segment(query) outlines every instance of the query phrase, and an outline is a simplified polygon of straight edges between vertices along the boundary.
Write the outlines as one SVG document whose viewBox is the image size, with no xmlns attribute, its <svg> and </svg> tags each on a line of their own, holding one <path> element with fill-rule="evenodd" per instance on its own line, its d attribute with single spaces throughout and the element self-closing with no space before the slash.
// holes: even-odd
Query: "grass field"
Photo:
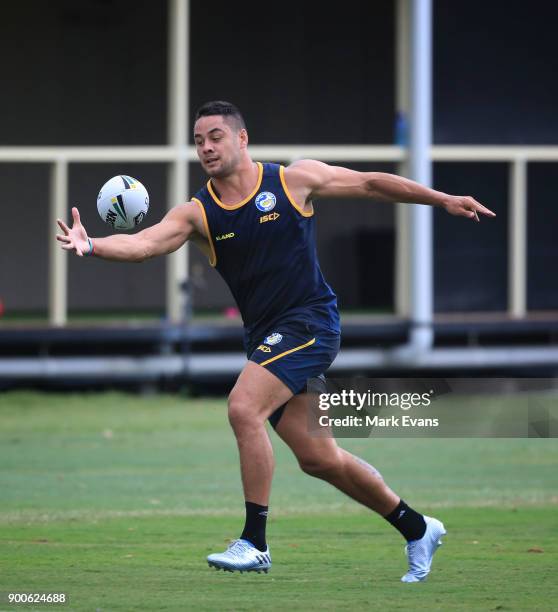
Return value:
<svg viewBox="0 0 558 612">
<path fill-rule="evenodd" d="M 558 553 L 557 443 L 555 439 L 344 440 L 341 445 L 370 461 L 412 506 L 443 519 L 449 531 L 427 583 L 406 586 L 398 581 L 405 570 L 402 539 L 389 525 L 324 484 L 301 473 L 286 447 L 273 435 L 277 466 L 268 531 L 274 565 L 269 575 L 226 574 L 208 569 L 204 558 L 240 533 L 243 508 L 235 442 L 227 425 L 224 400 L 196 400 L 170 395 L 143 397 L 120 394 L 40 394 L 19 392 L 0 395 L 0 594 L 0 610 L 34 609 L 93 610 L 299 610 L 317 607 L 328 610 L 415 609 L 460 610 L 556 610 Z M 7 606 L 5 592 L 66 592 L 71 603 L 64 607 Z"/>
</svg>

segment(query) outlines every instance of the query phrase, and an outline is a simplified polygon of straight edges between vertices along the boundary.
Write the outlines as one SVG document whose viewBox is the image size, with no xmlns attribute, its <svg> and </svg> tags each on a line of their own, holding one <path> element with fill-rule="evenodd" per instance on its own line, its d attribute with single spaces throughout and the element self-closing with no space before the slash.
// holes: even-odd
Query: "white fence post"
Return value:
<svg viewBox="0 0 558 612">
<path fill-rule="evenodd" d="M 407 147 L 404 160 L 397 165 L 397 173 L 402 176 L 408 176 L 408 133 L 410 98 L 409 92 L 410 72 L 410 61 L 411 55 L 409 46 L 410 34 L 410 0 L 397 0 L 396 7 L 395 49 L 396 63 L 396 90 L 395 94 L 397 115 L 394 130 L 396 144 Z M 411 256 L 409 247 L 410 241 L 410 207 L 406 204 L 397 204 L 395 212 L 394 297 L 395 313 L 401 317 L 408 317 L 410 313 L 410 272 Z"/>
<path fill-rule="evenodd" d="M 62 250 L 54 235 L 60 231 L 55 221 L 59 218 L 68 223 L 68 163 L 66 159 L 60 158 L 51 164 L 50 183 L 48 240 L 49 248 L 49 276 L 48 285 L 49 289 L 48 316 L 50 325 L 57 326 L 64 326 L 67 321 L 67 277 L 68 253 Z"/>
<path fill-rule="evenodd" d="M 411 178 L 427 186 L 431 186 L 432 165 L 431 154 L 432 132 L 432 0 L 413 0 L 412 7 L 411 107 L 410 144 L 409 168 Z M 412 261 L 410 266 L 411 304 L 411 321 L 410 343 L 416 351 L 427 351 L 432 348 L 433 340 L 432 320 L 433 316 L 433 230 L 432 207 L 413 204 L 411 208 L 411 225 L 410 232 Z"/>
<path fill-rule="evenodd" d="M 526 315 L 527 307 L 527 180 L 527 164 L 525 159 L 518 157 L 511 163 L 510 174 L 510 190 L 509 199 L 510 203 L 508 237 L 508 305 L 510 317 L 521 318 Z"/>
<path fill-rule="evenodd" d="M 189 82 L 189 0 L 169 0 L 169 12 L 168 33 L 169 42 L 168 55 L 169 77 L 168 100 L 168 141 L 175 151 L 174 161 L 168 166 L 167 191 L 167 209 L 187 201 L 188 195 L 188 165 L 184 153 L 187 143 L 187 128 L 189 108 L 188 86 Z M 178 322 L 184 319 L 184 295 L 181 285 L 188 280 L 189 271 L 188 260 L 188 243 L 167 258 L 167 317 L 172 322 Z"/>
</svg>

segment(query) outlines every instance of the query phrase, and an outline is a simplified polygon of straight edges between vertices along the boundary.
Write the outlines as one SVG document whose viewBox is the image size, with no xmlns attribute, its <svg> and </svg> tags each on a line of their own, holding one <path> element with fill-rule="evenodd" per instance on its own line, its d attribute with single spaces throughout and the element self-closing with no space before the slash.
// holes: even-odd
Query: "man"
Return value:
<svg viewBox="0 0 558 612">
<path fill-rule="evenodd" d="M 320 377 L 333 361 L 339 349 L 339 319 L 335 294 L 324 280 L 316 258 L 313 201 L 324 197 L 365 198 L 395 202 L 412 202 L 441 207 L 450 213 L 479 221 L 478 214 L 495 215 L 471 197 L 454 196 L 438 192 L 401 177 L 383 173 L 362 173 L 312 160 L 301 160 L 287 167 L 253 162 L 248 152 L 248 136 L 242 115 L 234 105 L 226 102 L 209 102 L 199 109 L 193 130 L 199 160 L 210 179 L 191 201 L 173 208 L 159 223 L 136 234 L 89 239 L 76 208 L 72 208 L 73 228 L 58 220 L 63 235 L 56 236 L 64 249 L 109 260 L 138 262 L 174 251 L 190 239 L 205 253 L 229 285 L 243 318 L 248 360 L 228 398 L 228 416 L 238 444 L 246 511 L 245 529 L 224 553 L 208 555 L 208 565 L 230 571 L 267 571 L 272 564 L 265 533 L 273 468 L 273 450 L 264 424 L 268 418 L 279 436 L 291 447 L 304 472 L 324 480 L 385 518 L 407 539 L 408 572 L 401 578 L 405 582 L 419 582 L 428 576 L 433 555 L 445 532 L 442 522 L 414 511 L 387 486 L 377 470 L 339 447 L 332 437 L 313 437 L 308 433 L 304 397 L 307 379 Z"/>
</svg>

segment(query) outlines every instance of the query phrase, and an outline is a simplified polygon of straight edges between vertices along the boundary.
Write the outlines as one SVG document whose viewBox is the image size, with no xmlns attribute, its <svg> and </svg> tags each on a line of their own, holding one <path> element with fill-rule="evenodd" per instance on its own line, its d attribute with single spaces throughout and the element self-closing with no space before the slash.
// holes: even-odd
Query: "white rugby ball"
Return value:
<svg viewBox="0 0 558 612">
<path fill-rule="evenodd" d="M 149 205 L 149 195 L 143 184 L 136 179 L 126 175 L 118 175 L 110 179 L 102 186 L 97 199 L 97 208 L 102 219 L 117 231 L 133 229 L 142 222 L 148 211 Z"/>
</svg>

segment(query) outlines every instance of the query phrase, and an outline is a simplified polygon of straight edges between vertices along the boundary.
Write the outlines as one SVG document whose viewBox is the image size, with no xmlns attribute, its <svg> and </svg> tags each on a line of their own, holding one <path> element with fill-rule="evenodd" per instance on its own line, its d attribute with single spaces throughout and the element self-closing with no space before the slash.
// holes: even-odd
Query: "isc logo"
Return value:
<svg viewBox="0 0 558 612">
<path fill-rule="evenodd" d="M 264 223 L 269 221 L 273 221 L 280 217 L 280 213 L 274 212 L 267 215 L 264 215 L 259 218 L 259 223 Z"/>
</svg>

